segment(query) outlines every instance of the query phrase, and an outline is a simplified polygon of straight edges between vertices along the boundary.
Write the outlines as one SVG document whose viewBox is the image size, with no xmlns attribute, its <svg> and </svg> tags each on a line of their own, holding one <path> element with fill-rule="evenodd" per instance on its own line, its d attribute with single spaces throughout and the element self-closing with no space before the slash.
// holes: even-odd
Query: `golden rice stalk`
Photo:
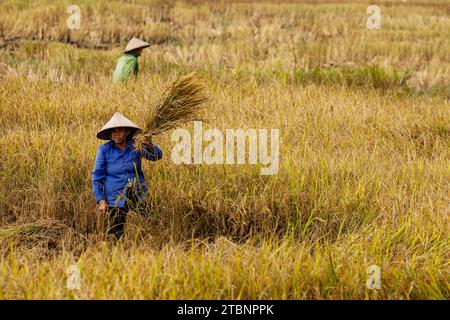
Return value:
<svg viewBox="0 0 450 320">
<path fill-rule="evenodd" d="M 193 72 L 185 76 L 178 78 L 166 91 L 162 98 L 156 106 L 150 113 L 148 119 L 145 124 L 143 130 L 135 135 L 135 147 L 137 151 L 142 151 L 146 145 L 151 141 L 151 137 L 159 134 L 168 130 L 176 128 L 190 121 L 199 120 L 198 113 L 208 98 L 205 87 L 195 72 Z"/>
<path fill-rule="evenodd" d="M 0 228 L 0 248 L 4 248 L 8 246 L 12 240 L 17 247 L 38 247 L 55 248 L 59 247 L 64 239 L 67 239 L 81 237 L 71 228 L 58 220 L 52 219 L 47 219 L 26 223 L 19 223 Z"/>
</svg>

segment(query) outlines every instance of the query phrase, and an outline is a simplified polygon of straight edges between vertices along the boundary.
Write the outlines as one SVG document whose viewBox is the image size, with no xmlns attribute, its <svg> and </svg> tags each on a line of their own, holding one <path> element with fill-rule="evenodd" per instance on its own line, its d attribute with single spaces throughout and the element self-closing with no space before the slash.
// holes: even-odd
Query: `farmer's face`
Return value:
<svg viewBox="0 0 450 320">
<path fill-rule="evenodd" d="M 144 48 L 138 48 L 140 49 L 136 49 L 135 52 L 136 56 L 139 56 L 137 57 L 141 56 L 143 49 Z"/>
<path fill-rule="evenodd" d="M 126 137 L 128 133 L 128 129 L 126 128 L 113 128 L 111 132 L 111 138 L 115 143 L 119 144 L 125 141 L 126 141 Z"/>
</svg>

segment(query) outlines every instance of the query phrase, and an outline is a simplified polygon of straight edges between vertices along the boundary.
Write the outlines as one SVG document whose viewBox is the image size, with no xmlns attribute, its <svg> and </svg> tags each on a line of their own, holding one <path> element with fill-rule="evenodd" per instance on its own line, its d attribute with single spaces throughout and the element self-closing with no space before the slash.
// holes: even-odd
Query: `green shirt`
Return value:
<svg viewBox="0 0 450 320">
<path fill-rule="evenodd" d="M 132 73 L 133 73 L 135 77 L 137 77 L 138 71 L 138 61 L 137 57 L 131 54 L 124 54 L 123 56 L 119 58 L 113 76 L 113 82 L 124 82 L 128 81 Z"/>
</svg>

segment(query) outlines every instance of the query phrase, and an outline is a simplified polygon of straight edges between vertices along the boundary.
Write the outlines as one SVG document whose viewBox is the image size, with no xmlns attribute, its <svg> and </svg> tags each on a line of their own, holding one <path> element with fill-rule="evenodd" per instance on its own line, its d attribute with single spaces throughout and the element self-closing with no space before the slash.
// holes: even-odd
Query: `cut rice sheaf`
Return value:
<svg viewBox="0 0 450 320">
<path fill-rule="evenodd" d="M 151 142 L 152 136 L 160 134 L 164 132 L 181 126 L 191 121 L 201 120 L 198 115 L 204 104 L 208 99 L 205 87 L 195 72 L 193 72 L 176 80 L 166 91 L 164 95 L 155 108 L 152 109 L 142 131 L 136 134 L 134 138 L 136 150 L 141 151 Z"/>
</svg>

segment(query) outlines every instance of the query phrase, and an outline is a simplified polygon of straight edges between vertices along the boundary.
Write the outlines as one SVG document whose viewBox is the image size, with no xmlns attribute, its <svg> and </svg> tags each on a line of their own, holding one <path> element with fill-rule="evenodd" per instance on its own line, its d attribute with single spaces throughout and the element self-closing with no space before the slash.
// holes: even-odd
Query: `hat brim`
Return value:
<svg viewBox="0 0 450 320">
<path fill-rule="evenodd" d="M 148 45 L 144 45 L 130 49 L 126 50 L 124 50 L 124 53 L 128 53 L 134 51 L 138 49 L 143 49 L 151 46 L 149 43 Z"/>
<path fill-rule="evenodd" d="M 107 140 L 111 140 L 111 131 L 116 128 L 126 128 L 130 130 L 127 136 L 129 138 L 127 139 L 132 139 L 136 133 L 137 133 L 143 130 L 138 128 L 133 127 L 123 126 L 117 126 L 119 127 L 108 128 L 97 133 L 97 137 L 98 139 Z"/>
</svg>

